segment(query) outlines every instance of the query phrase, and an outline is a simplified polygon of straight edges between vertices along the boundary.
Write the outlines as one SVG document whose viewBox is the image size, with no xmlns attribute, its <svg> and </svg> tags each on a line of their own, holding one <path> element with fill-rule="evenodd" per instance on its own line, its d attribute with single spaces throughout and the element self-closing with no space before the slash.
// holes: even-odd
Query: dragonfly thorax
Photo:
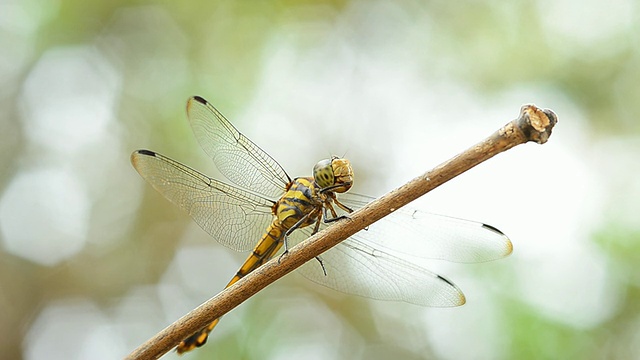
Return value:
<svg viewBox="0 0 640 360">
<path fill-rule="evenodd" d="M 316 183 L 323 191 L 329 191 L 343 193 L 349 190 L 353 183 L 353 170 L 348 159 L 333 157 L 330 159 L 325 159 L 318 162 L 313 169 L 313 176 Z"/>
</svg>

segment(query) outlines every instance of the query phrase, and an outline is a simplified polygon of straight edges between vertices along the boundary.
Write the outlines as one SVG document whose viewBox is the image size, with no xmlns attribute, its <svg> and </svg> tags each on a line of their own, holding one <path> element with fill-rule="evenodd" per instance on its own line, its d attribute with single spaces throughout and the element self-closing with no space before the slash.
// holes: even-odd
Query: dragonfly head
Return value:
<svg viewBox="0 0 640 360">
<path fill-rule="evenodd" d="M 341 193 L 348 191 L 351 187 L 353 183 L 353 170 L 348 159 L 333 157 L 330 159 L 325 159 L 320 161 L 314 166 L 313 171 L 314 179 L 321 189 Z"/>
</svg>

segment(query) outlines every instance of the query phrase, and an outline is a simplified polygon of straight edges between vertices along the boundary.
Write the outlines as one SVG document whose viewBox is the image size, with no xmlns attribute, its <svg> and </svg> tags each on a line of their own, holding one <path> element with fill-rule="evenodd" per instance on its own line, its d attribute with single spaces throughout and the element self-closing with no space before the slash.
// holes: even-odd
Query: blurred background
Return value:
<svg viewBox="0 0 640 360">
<path fill-rule="evenodd" d="M 504 231 L 514 242 L 514 254 L 496 262 L 469 265 L 434 262 L 433 269 L 453 280 L 466 294 L 467 304 L 459 308 L 437 309 L 349 296 L 322 288 L 292 273 L 226 315 L 204 348 L 185 355 L 184 359 L 514 359 L 628 359 L 640 357 L 640 161 L 640 5 L 632 0 L 478 2 L 474 1 L 193 1 L 0 1 L 0 352 L 5 359 L 120 359 L 145 340 L 222 289 L 247 256 L 222 247 L 147 184 L 132 168 L 128 156 L 139 147 L 158 151 L 215 177 L 216 170 L 194 139 L 185 116 L 186 99 L 197 94 L 209 100 L 243 132 L 280 162 L 291 176 L 309 175 L 316 161 L 334 154 L 349 157 L 356 170 L 355 192 L 379 196 L 476 143 L 518 115 L 521 104 L 531 103 L 554 110 L 560 119 L 548 144 L 519 146 L 466 173 L 411 204 L 428 211 L 486 222 Z"/>
</svg>

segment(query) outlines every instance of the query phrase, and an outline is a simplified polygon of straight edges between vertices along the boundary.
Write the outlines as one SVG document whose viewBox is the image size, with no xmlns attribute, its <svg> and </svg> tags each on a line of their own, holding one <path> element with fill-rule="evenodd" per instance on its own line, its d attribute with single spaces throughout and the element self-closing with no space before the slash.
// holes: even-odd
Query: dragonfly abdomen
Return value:
<svg viewBox="0 0 640 360">
<path fill-rule="evenodd" d="M 224 288 L 227 288 L 260 266 L 274 256 L 279 250 L 283 243 L 284 234 L 286 230 L 277 217 L 267 228 L 257 245 L 234 276 Z M 177 348 L 177 353 L 183 353 L 192 350 L 205 344 L 209 334 L 215 327 L 220 319 L 218 318 L 211 323 L 206 327 L 182 341 Z"/>
<path fill-rule="evenodd" d="M 318 195 L 317 186 L 313 178 L 303 178 L 293 180 L 283 195 L 273 208 L 275 219 L 268 227 L 256 246 L 235 275 L 229 282 L 225 288 L 230 286 L 272 258 L 280 249 L 284 243 L 287 231 L 293 230 L 316 223 L 321 215 L 322 203 Z M 205 344 L 209 333 L 213 330 L 220 319 L 216 319 L 206 327 L 181 342 L 177 349 L 178 353 L 183 353 Z"/>
<path fill-rule="evenodd" d="M 232 279 L 227 286 L 228 287 L 270 259 L 276 254 L 283 244 L 283 240 L 285 229 L 279 219 L 275 219 L 269 226 L 256 246 Z"/>
</svg>

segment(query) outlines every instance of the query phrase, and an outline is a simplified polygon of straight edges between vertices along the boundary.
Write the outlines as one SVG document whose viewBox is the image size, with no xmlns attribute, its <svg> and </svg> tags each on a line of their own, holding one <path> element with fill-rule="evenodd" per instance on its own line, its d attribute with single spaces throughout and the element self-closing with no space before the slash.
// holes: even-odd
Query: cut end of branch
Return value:
<svg viewBox="0 0 640 360">
<path fill-rule="evenodd" d="M 555 113 L 549 109 L 541 109 L 532 104 L 522 106 L 520 116 L 516 119 L 516 123 L 523 133 L 528 141 L 534 141 L 540 144 L 544 144 L 550 136 L 553 128 L 558 121 Z"/>
</svg>

